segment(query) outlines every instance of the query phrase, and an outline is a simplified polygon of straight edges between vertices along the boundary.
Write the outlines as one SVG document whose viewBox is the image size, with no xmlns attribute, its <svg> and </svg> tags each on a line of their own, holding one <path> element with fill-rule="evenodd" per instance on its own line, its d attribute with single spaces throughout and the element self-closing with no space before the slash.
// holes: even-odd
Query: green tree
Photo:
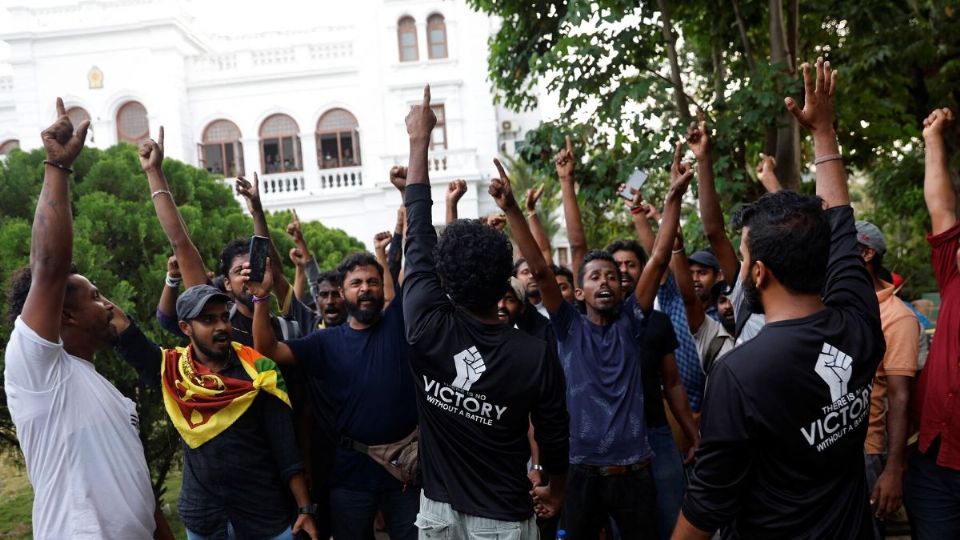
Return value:
<svg viewBox="0 0 960 540">
<path fill-rule="evenodd" d="M 837 99 L 838 133 L 847 165 L 868 178 L 868 192 L 876 209 L 894 207 L 917 220 L 914 231 L 928 230 L 922 200 L 912 196 L 921 177 L 911 175 L 907 156 L 920 156 L 919 125 L 933 107 L 957 105 L 960 83 L 960 13 L 953 2 L 930 0 L 914 2 L 875 0 L 858 2 L 709 0 L 640 2 L 633 0 L 543 0 L 532 3 L 515 0 L 468 0 L 473 7 L 500 17 L 503 23 L 490 41 L 489 76 L 501 102 L 519 110 L 534 106 L 539 82 L 559 97 L 560 121 L 530 132 L 524 159 L 547 173 L 552 167 L 549 158 L 562 143 L 563 131 L 576 134 L 578 152 L 588 154 L 578 177 L 584 204 L 605 209 L 616 186 L 636 168 L 667 170 L 673 141 L 682 134 L 696 109 L 703 111 L 712 129 L 718 191 L 728 212 L 763 192 L 753 178 L 751 163 L 761 151 L 778 157 L 778 174 L 787 186 L 804 189 L 803 180 L 810 177 L 811 143 L 798 138 L 795 125 L 783 105 L 783 96 L 800 97 L 798 63 L 824 54 L 840 71 L 841 82 Z M 914 265 L 926 247 L 911 236 L 898 263 Z M 916 289 L 935 287 L 927 263 L 914 276 Z M 880 171 L 887 171 L 883 189 L 871 188 Z M 877 223 L 899 232 L 899 219 Z M 877 220 L 892 216 L 878 212 Z"/>
<path fill-rule="evenodd" d="M 155 308 L 163 283 L 170 246 L 155 216 L 145 175 L 141 170 L 134 146 L 123 144 L 104 150 L 85 148 L 74 165 L 75 173 L 71 191 L 74 214 L 74 259 L 79 271 L 95 283 L 102 292 L 128 314 L 134 316 L 150 338 L 167 346 L 178 343 L 177 338 L 162 330 L 156 322 Z M 231 239 L 252 235 L 252 222 L 234 198 L 230 187 L 202 170 L 168 158 L 163 165 L 170 188 L 208 269 L 215 269 L 221 248 Z M 28 263 L 32 217 L 43 178 L 43 150 L 27 153 L 15 150 L 0 166 L 0 279 L 6 284 L 12 272 Z M 110 350 L 96 355 L 97 369 L 125 394 L 136 402 L 141 416 L 141 436 L 158 496 L 179 449 L 179 437 L 166 417 L 160 393 L 141 384 L 135 372 Z M 317 222 L 304 223 L 305 235 L 320 261 L 330 266 L 348 251 L 362 248 L 363 244 L 339 230 L 328 228 Z M 4 393 L 0 398 L 0 451 L 18 448 Z M 280 246 L 293 247 L 284 232 L 290 213 L 270 216 L 275 226 L 271 232 Z M 13 326 L 5 316 L 0 324 L 0 343 L 6 344 Z M 10 309 L 4 296 L 4 314 Z M 0 355 L 0 378 L 3 359 Z"/>
</svg>

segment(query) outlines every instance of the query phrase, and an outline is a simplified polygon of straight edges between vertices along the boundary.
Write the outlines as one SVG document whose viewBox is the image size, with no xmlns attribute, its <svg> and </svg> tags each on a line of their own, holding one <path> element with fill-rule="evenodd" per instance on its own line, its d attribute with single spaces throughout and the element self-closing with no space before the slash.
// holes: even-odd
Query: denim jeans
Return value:
<svg viewBox="0 0 960 540">
<path fill-rule="evenodd" d="M 420 503 L 420 511 L 416 520 L 416 525 L 419 529 L 419 540 L 538 540 L 539 534 L 533 515 L 527 520 L 516 522 L 504 521 L 467 514 L 454 510 L 450 504 L 432 500 L 421 494 Z"/>
<path fill-rule="evenodd" d="M 187 540 L 213 540 L 219 538 L 223 538 L 216 535 L 205 536 L 191 531 L 187 528 L 186 532 L 187 536 Z M 293 540 L 292 525 L 276 536 L 267 540 Z M 226 535 L 226 540 L 236 540 L 236 532 L 232 524 L 228 520 L 227 524 Z"/>
<path fill-rule="evenodd" d="M 686 484 L 682 458 L 675 442 L 669 424 L 658 427 L 648 427 L 647 434 L 649 443 L 654 453 L 651 465 L 651 470 L 656 490 L 657 526 L 659 537 L 663 540 L 669 540 L 678 517 L 682 505 Z"/>
<path fill-rule="evenodd" d="M 377 510 L 382 510 L 390 540 L 413 540 L 416 536 L 416 528 L 414 524 L 419 506 L 419 488 L 409 487 L 404 490 L 378 492 L 362 491 L 336 487 L 330 491 L 330 506 L 333 536 L 337 539 L 370 540 L 374 538 L 373 524 Z"/>
<path fill-rule="evenodd" d="M 570 539 L 590 539 L 597 538 L 600 528 L 606 525 L 608 516 L 612 518 L 623 540 L 652 540 L 658 537 L 656 527 L 656 489 L 649 467 L 626 474 L 614 476 L 604 476 L 572 463 L 569 470 L 561 519 L 562 525 Z"/>
<path fill-rule="evenodd" d="M 904 501 L 915 540 L 935 540 L 960 538 L 960 471 L 941 466 L 936 464 L 936 457 L 939 450 L 939 441 L 935 441 L 928 449 L 927 453 L 920 453 L 915 446 L 910 451 L 907 470 L 904 482 Z"/>
</svg>

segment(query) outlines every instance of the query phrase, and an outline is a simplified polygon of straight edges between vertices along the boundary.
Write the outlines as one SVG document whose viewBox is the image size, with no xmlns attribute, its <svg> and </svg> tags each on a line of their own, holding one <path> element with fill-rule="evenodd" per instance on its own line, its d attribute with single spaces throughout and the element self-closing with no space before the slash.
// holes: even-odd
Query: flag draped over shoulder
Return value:
<svg viewBox="0 0 960 540">
<path fill-rule="evenodd" d="M 233 342 L 232 346 L 251 381 L 227 377 L 211 371 L 191 358 L 190 347 L 164 349 L 161 370 L 162 389 L 165 408 L 179 433 L 190 448 L 196 448 L 220 434 L 237 420 L 250 406 L 261 389 L 268 392 L 290 406 L 290 402 L 282 376 L 276 364 L 252 348 Z"/>
</svg>

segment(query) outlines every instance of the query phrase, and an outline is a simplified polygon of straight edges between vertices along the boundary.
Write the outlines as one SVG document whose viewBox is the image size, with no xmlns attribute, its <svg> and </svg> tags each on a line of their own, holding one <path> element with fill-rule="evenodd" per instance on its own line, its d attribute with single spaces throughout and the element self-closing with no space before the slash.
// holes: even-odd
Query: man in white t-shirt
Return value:
<svg viewBox="0 0 960 540">
<path fill-rule="evenodd" d="M 150 477 L 138 432 L 138 417 L 135 405 L 95 370 L 92 360 L 96 351 L 109 347 L 117 335 L 111 324 L 113 306 L 89 281 L 72 270 L 72 216 L 69 192 L 69 167 L 82 148 L 90 121 L 82 122 L 75 133 L 61 99 L 57 99 L 58 120 L 41 134 L 46 152 L 44 180 L 33 223 L 30 265 L 13 276 L 9 298 L 14 328 L 6 348 L 4 389 L 35 494 L 33 508 L 33 534 L 35 539 L 99 539 L 103 538 L 150 539 L 157 527 Z"/>
</svg>

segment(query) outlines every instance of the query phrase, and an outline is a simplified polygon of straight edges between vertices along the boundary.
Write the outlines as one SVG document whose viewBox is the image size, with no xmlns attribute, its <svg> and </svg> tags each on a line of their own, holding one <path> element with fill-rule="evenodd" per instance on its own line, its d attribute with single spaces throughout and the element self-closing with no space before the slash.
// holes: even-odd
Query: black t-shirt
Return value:
<svg viewBox="0 0 960 540">
<path fill-rule="evenodd" d="M 486 325 L 452 304 L 441 288 L 432 253 L 438 239 L 431 221 L 430 185 L 413 185 L 406 187 L 407 232 L 405 280 L 403 286 L 406 333 L 412 348 L 410 358 L 415 380 L 420 424 L 420 458 L 424 495 L 432 500 L 450 504 L 455 510 L 472 515 L 507 521 L 527 520 L 534 514 L 526 465 L 531 453 L 526 434 L 532 421 L 543 467 L 549 472 L 566 472 L 569 440 L 569 417 L 566 409 L 563 374 L 553 345 L 502 324 Z"/>
<path fill-rule="evenodd" d="M 518 329 L 530 335 L 538 338 L 550 344 L 557 345 L 556 337 L 549 319 L 540 314 L 533 306 L 527 305 L 525 310 L 517 319 L 515 323 Z"/>
<path fill-rule="evenodd" d="M 709 531 L 729 524 L 730 534 L 746 538 L 795 538 L 836 539 L 873 538 L 862 447 L 867 431 L 872 380 L 885 349 L 875 291 L 858 253 L 851 207 L 845 206 L 827 210 L 833 236 L 823 297 L 826 308 L 808 317 L 767 324 L 757 336 L 717 361 L 708 379 L 701 423 L 701 444 L 683 508 L 684 515 L 697 528 Z"/>
<path fill-rule="evenodd" d="M 672 353 L 679 345 L 670 318 L 665 314 L 659 311 L 651 311 L 643 320 L 640 337 L 641 341 L 641 377 L 644 395 L 644 413 L 648 427 L 660 427 L 668 424 L 664 408 L 662 386 L 662 365 L 663 357 Z"/>
</svg>

